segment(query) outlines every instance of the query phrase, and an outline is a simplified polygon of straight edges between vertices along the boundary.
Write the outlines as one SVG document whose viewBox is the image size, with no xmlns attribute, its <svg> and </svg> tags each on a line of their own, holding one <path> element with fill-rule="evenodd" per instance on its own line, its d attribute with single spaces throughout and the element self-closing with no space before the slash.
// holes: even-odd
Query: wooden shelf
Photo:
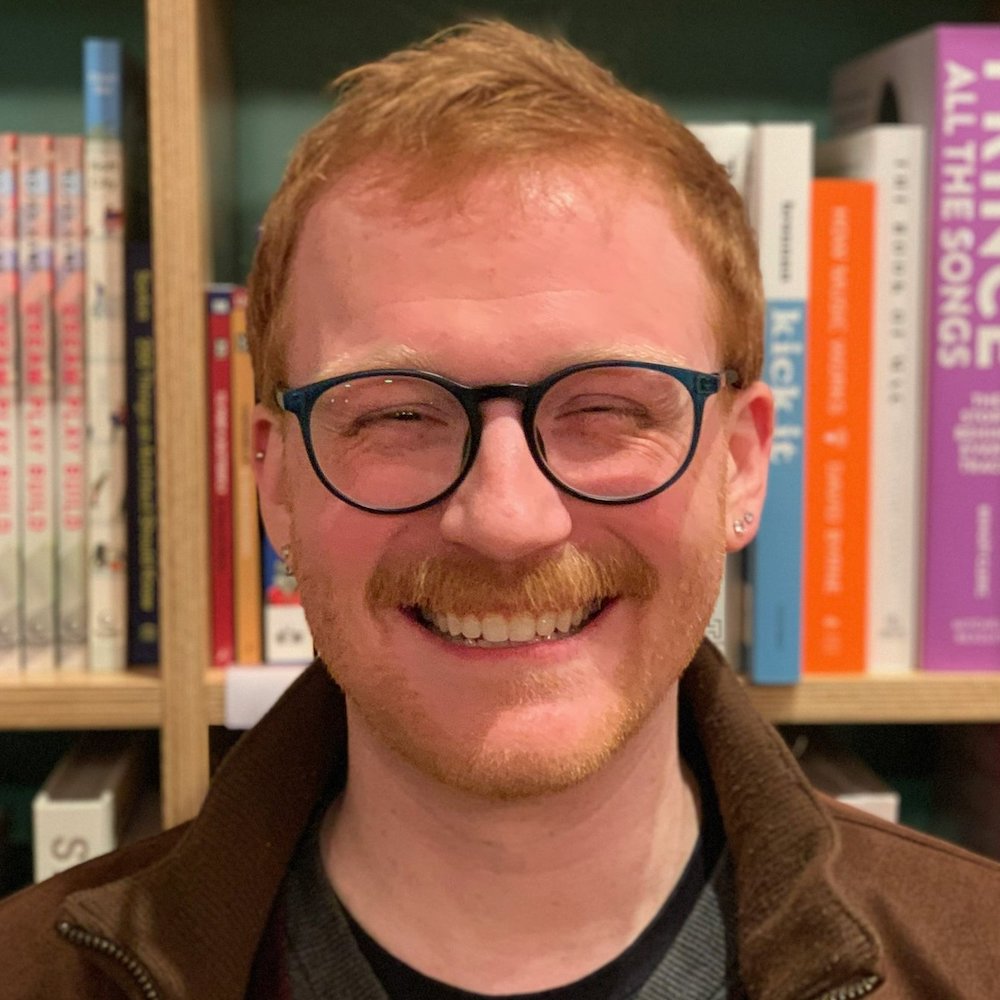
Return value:
<svg viewBox="0 0 1000 1000">
<path fill-rule="evenodd" d="M 886 678 L 852 677 L 810 678 L 796 685 L 779 687 L 749 686 L 751 699 L 764 716 L 776 723 L 927 723 L 1000 722 L 1000 673 L 919 674 L 915 676 Z"/>
<path fill-rule="evenodd" d="M 0 730 L 75 729 L 133 729 L 158 728 L 161 723 L 161 685 L 157 670 L 138 668 L 119 673 L 57 672 L 0 678 Z"/>
<path fill-rule="evenodd" d="M 884 678 L 859 677 L 811 678 L 793 686 L 770 687 L 747 685 L 751 700 L 764 717 L 778 724 L 927 723 L 1000 722 L 1000 677 L 999 673 L 920 674 L 914 677 Z M 210 724 L 225 725 L 225 668 L 211 668 L 206 675 L 206 698 Z"/>
</svg>

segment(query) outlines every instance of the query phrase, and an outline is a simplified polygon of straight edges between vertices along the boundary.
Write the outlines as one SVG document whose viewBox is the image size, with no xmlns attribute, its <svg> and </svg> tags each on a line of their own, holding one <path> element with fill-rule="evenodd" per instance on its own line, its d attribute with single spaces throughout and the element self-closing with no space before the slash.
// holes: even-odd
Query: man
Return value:
<svg viewBox="0 0 1000 1000">
<path fill-rule="evenodd" d="M 269 535 L 295 569 L 320 659 L 222 765 L 199 819 L 181 831 L 65 874 L 7 904 L 2 926 L 26 943 L 14 960 L 14 996 L 284 997 L 796 998 L 991 997 L 1000 974 L 993 910 L 1000 896 L 1000 867 L 825 801 L 812 792 L 773 730 L 753 713 L 734 675 L 702 640 L 726 554 L 751 540 L 764 499 L 773 405 L 761 371 L 761 295 L 752 234 L 724 173 L 681 126 L 568 48 L 495 23 L 470 26 L 346 75 L 337 108 L 302 140 L 266 218 L 252 276 L 250 320 L 259 403 L 254 429 L 261 508 Z"/>
</svg>

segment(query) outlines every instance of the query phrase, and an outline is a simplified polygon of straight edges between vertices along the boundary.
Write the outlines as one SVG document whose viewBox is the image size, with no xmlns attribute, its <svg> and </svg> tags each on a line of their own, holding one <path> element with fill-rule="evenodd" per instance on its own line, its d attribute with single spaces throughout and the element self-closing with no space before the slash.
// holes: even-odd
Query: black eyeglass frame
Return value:
<svg viewBox="0 0 1000 1000">
<path fill-rule="evenodd" d="M 740 388 L 739 374 L 733 369 L 712 373 L 652 362 L 625 360 L 606 360 L 580 363 L 561 369 L 534 383 L 508 383 L 468 386 L 432 372 L 400 368 L 364 370 L 331 377 L 296 388 L 275 390 L 275 399 L 280 409 L 297 417 L 310 463 L 321 482 L 333 495 L 354 508 L 376 514 L 407 514 L 426 509 L 445 499 L 457 490 L 470 471 L 478 453 L 484 423 L 481 410 L 482 403 L 494 399 L 511 399 L 522 404 L 521 423 L 529 450 L 537 466 L 549 481 L 566 494 L 585 501 L 605 505 L 621 505 L 639 503 L 663 492 L 679 479 L 692 461 L 699 439 L 705 401 L 725 387 Z M 469 436 L 461 469 L 452 484 L 429 500 L 402 508 L 369 507 L 345 494 L 330 482 L 319 463 L 312 442 L 310 415 L 317 400 L 333 386 L 369 377 L 402 377 L 422 379 L 440 386 L 458 400 L 469 421 Z M 676 472 L 662 485 L 635 496 L 620 498 L 608 498 L 585 493 L 566 484 L 548 467 L 534 434 L 534 420 L 542 398 L 556 384 L 568 376 L 591 369 L 615 367 L 635 368 L 656 371 L 672 376 L 689 391 L 694 408 L 694 420 L 688 453 Z"/>
</svg>

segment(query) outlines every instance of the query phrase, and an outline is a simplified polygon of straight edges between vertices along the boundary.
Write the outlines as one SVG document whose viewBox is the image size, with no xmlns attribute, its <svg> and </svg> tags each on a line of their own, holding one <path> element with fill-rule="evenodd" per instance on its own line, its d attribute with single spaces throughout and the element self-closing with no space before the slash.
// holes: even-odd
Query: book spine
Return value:
<svg viewBox="0 0 1000 1000">
<path fill-rule="evenodd" d="M 821 179 L 814 182 L 811 303 L 809 333 L 810 354 L 807 372 L 804 587 L 803 592 L 803 673 L 810 674 L 863 672 L 865 663 L 865 620 L 867 572 L 874 184 L 856 179 Z"/>
<path fill-rule="evenodd" d="M 19 545 L 20 495 L 20 439 L 18 421 L 19 400 L 17 295 L 18 279 L 17 212 L 18 193 L 17 156 L 18 136 L 13 133 L 0 133 L 0 673 L 7 674 L 20 671 L 22 642 L 20 614 L 22 579 Z"/>
<path fill-rule="evenodd" d="M 252 452 L 252 422 L 255 399 L 253 370 L 247 338 L 246 313 L 247 305 L 245 288 L 236 288 L 233 292 L 231 320 L 231 437 L 233 516 L 235 647 L 235 660 L 241 664 L 259 664 L 263 661 L 260 546 L 260 530 Z"/>
<path fill-rule="evenodd" d="M 210 548 L 212 591 L 212 659 L 215 666 L 228 666 L 234 659 L 233 506 L 230 416 L 231 412 L 230 375 L 231 316 L 234 290 L 233 286 L 213 285 L 207 291 L 207 325 L 209 401 Z"/>
<path fill-rule="evenodd" d="M 54 295 L 57 447 L 56 452 L 57 556 L 57 646 L 59 666 L 65 669 L 84 669 L 86 665 L 86 504 L 84 354 L 85 290 L 83 175 L 83 142 L 80 136 L 56 136 L 54 144 L 55 168 L 55 281 Z"/>
<path fill-rule="evenodd" d="M 791 684 L 800 677 L 803 532 L 803 428 L 805 397 L 806 329 L 809 290 L 811 194 L 813 166 L 813 127 L 807 123 L 759 124 L 754 133 L 748 176 L 748 208 L 758 239 L 765 298 L 764 375 L 775 397 L 775 422 L 767 500 L 756 538 L 746 555 L 748 618 L 747 655 L 751 680 L 764 684 Z"/>
<path fill-rule="evenodd" d="M 55 428 L 53 296 L 53 142 L 51 135 L 22 135 L 20 139 L 19 174 L 19 226 L 20 274 L 19 303 L 21 402 L 21 440 L 24 487 L 20 526 L 24 589 L 22 606 L 25 671 L 52 670 L 57 665 L 56 644 Z"/>
<path fill-rule="evenodd" d="M 996 544 L 1000 515 L 1000 178 L 1000 33 L 956 28 L 939 29 L 935 66 L 936 117 L 931 165 L 930 296 L 930 349 L 928 380 L 927 500 L 922 635 L 922 665 L 929 670 L 1000 670 L 1000 545 Z"/>
<path fill-rule="evenodd" d="M 101 733 L 86 735 L 59 761 L 32 801 L 32 839 L 35 881 L 39 882 L 61 871 L 115 849 L 141 790 L 145 767 L 142 742 L 131 735 Z"/>
<path fill-rule="evenodd" d="M 882 124 L 824 144 L 822 162 L 836 175 L 871 180 L 876 184 L 874 294 L 871 376 L 871 470 L 869 504 L 868 606 L 866 620 L 867 671 L 875 676 L 913 673 L 917 668 L 917 645 L 922 493 L 924 339 L 925 131 L 919 126 Z"/>
<path fill-rule="evenodd" d="M 705 634 L 724 654 L 731 667 L 739 672 L 743 670 L 744 574 L 744 552 L 727 553 L 718 595 Z M 725 168 L 733 185 L 741 196 L 745 195 L 747 169 L 751 148 L 753 127 L 747 123 L 732 122 L 728 123 L 689 123 L 688 127 L 701 142 L 712 157 Z"/>
<path fill-rule="evenodd" d="M 154 334 L 153 323 L 153 281 L 150 247 L 146 241 L 130 241 L 126 248 L 126 311 L 128 418 L 128 498 L 127 502 L 129 619 L 128 626 L 128 663 L 136 665 L 155 665 L 159 660 L 158 560 Z"/>
<path fill-rule="evenodd" d="M 301 602 L 295 578 L 289 574 L 283 562 L 265 535 L 262 540 L 263 606 L 264 636 L 264 662 L 270 664 L 291 664 L 308 663 L 313 657 L 313 642 Z"/>
<path fill-rule="evenodd" d="M 85 184 L 87 281 L 86 304 L 86 408 L 87 414 L 88 664 L 95 671 L 123 670 L 127 664 L 127 529 L 125 508 L 126 474 L 126 416 L 124 298 L 124 167 L 121 134 L 122 81 L 120 45 L 111 39 L 84 39 Z"/>
</svg>

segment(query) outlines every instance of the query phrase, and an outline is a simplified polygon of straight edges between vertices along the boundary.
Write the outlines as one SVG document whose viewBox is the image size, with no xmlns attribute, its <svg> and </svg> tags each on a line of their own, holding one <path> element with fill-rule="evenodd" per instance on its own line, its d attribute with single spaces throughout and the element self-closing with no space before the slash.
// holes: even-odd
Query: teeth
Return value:
<svg viewBox="0 0 1000 1000">
<path fill-rule="evenodd" d="M 473 639 L 477 639 L 481 637 L 482 633 L 482 625 L 480 621 L 476 616 L 470 615 L 466 615 L 462 621 L 462 633 L 466 638 Z"/>
<path fill-rule="evenodd" d="M 538 632 L 536 619 L 527 615 L 518 615 L 510 620 L 508 627 L 508 639 L 511 641 L 528 641 L 534 639 Z"/>
<path fill-rule="evenodd" d="M 439 632 L 456 638 L 461 637 L 470 640 L 483 640 L 490 643 L 519 642 L 528 642 L 540 637 L 545 638 L 574 631 L 583 621 L 600 608 L 602 602 L 596 601 L 587 605 L 557 613 L 548 612 L 535 616 L 523 613 L 509 617 L 493 612 L 480 616 L 469 614 L 462 616 L 444 612 L 425 613 L 425 617 L 432 622 Z"/>
<path fill-rule="evenodd" d="M 482 638 L 490 642 L 503 642 L 507 641 L 509 636 L 508 623 L 502 616 L 490 614 L 492 615 L 485 615 L 482 619 Z"/>
</svg>

